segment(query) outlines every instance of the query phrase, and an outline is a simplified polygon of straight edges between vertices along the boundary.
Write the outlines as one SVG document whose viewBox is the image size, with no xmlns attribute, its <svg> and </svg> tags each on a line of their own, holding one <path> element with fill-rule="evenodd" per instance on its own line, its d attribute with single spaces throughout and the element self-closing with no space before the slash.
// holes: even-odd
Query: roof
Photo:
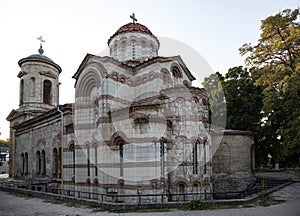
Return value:
<svg viewBox="0 0 300 216">
<path fill-rule="evenodd" d="M 40 54 L 35 54 L 31 55 L 25 58 L 20 59 L 18 63 L 20 67 L 21 67 L 21 66 L 24 62 L 31 61 L 43 62 L 51 65 L 55 67 L 59 72 L 60 73 L 62 69 L 61 68 L 58 64 L 57 64 L 50 58 L 44 55 Z"/>
<path fill-rule="evenodd" d="M 27 57 L 28 58 L 37 59 L 41 59 L 46 60 L 52 62 L 54 61 L 50 58 L 44 55 L 40 54 L 34 54 Z"/>
<path fill-rule="evenodd" d="M 122 33 L 131 32 L 138 32 L 148 34 L 155 38 L 159 45 L 159 41 L 155 35 L 153 35 L 151 31 L 145 26 L 139 23 L 129 23 L 122 26 L 109 38 L 108 43 L 109 44 L 113 37 Z"/>
<path fill-rule="evenodd" d="M 111 57 L 107 56 L 102 57 L 100 56 L 96 56 L 91 54 L 87 54 L 81 63 L 75 74 L 71 77 L 75 79 L 76 79 L 75 85 L 76 87 L 77 81 L 83 69 L 90 63 L 94 61 L 90 59 L 97 58 L 105 62 L 110 61 L 115 62 L 118 66 L 123 67 L 130 70 L 138 70 L 142 67 L 145 67 L 151 64 L 153 64 L 159 62 L 165 62 L 176 61 L 191 81 L 195 80 L 195 78 L 192 74 L 179 55 L 178 56 L 166 57 L 158 56 L 151 58 L 146 61 L 140 63 L 133 66 L 131 65 L 127 65 L 126 62 L 120 62 Z"/>
</svg>

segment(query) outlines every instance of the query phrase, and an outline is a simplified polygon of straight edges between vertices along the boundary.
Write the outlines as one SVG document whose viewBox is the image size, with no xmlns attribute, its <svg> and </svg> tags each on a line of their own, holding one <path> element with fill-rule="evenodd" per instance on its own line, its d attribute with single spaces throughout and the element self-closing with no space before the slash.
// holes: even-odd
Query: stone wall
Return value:
<svg viewBox="0 0 300 216">
<path fill-rule="evenodd" d="M 211 135 L 213 145 L 213 189 L 215 193 L 219 193 L 221 194 L 216 195 L 223 198 L 226 195 L 221 193 L 228 193 L 227 196 L 231 197 L 238 196 L 238 193 L 234 193 L 230 194 L 227 192 L 239 192 L 244 191 L 252 187 L 255 182 L 255 179 L 252 173 L 254 166 L 254 139 L 252 133 L 248 131 L 241 131 L 226 130 L 222 131 L 214 132 Z"/>
</svg>

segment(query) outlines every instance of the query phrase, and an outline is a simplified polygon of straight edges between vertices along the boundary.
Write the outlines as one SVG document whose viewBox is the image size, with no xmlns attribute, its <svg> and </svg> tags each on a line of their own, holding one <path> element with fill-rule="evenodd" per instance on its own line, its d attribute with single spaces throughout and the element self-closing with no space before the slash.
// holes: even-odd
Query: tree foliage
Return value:
<svg viewBox="0 0 300 216">
<path fill-rule="evenodd" d="M 260 67 L 265 66 L 269 66 L 269 68 L 275 67 L 279 69 L 285 70 L 286 69 L 293 73 L 299 73 L 299 64 L 300 38 L 299 40 L 300 31 L 299 27 L 300 25 L 297 21 L 299 14 L 299 9 L 292 10 L 287 9 L 279 13 L 274 16 L 270 16 L 261 22 L 261 34 L 257 44 L 255 45 L 248 44 L 244 44 L 239 50 L 242 55 L 247 53 L 251 54 L 246 58 L 246 63 L 251 65 Z"/>
<path fill-rule="evenodd" d="M 251 76 L 252 72 L 258 69 L 254 68 L 249 70 L 240 66 L 229 69 L 225 76 L 223 85 L 224 87 L 227 106 L 227 119 L 226 128 L 230 129 L 247 130 L 255 131 L 259 125 L 261 117 L 262 103 L 261 88 L 254 85 L 255 81 Z"/>
<path fill-rule="evenodd" d="M 223 128 L 225 127 L 226 119 L 226 102 L 224 93 L 223 86 L 224 77 L 218 72 L 214 73 L 216 74 L 211 74 L 210 76 L 205 78 L 203 83 L 202 83 L 204 87 L 205 88 L 209 98 L 209 124 L 215 126 Z"/>
<path fill-rule="evenodd" d="M 0 147 L 9 147 L 9 140 L 8 139 L 6 140 L 0 140 Z"/>
<path fill-rule="evenodd" d="M 267 18 L 261 22 L 261 35 L 256 45 L 244 44 L 239 50 L 242 55 L 247 55 L 245 62 L 248 65 L 259 67 L 260 69 L 253 72 L 253 77 L 255 77 L 255 85 L 262 87 L 263 99 L 263 104 L 264 122 L 262 130 L 264 134 L 261 141 L 268 149 L 273 154 L 273 158 L 277 161 L 284 161 L 293 156 L 297 159 L 300 154 L 300 62 L 300 25 L 298 21 L 300 13 L 298 9 L 292 10 L 288 9 Z"/>
<path fill-rule="evenodd" d="M 254 130 L 259 124 L 261 117 L 262 101 L 261 92 L 261 88 L 254 85 L 255 80 L 251 76 L 251 72 L 247 69 L 240 66 L 229 69 L 225 76 L 224 76 L 217 72 L 218 73 L 213 74 L 206 78 L 203 83 L 204 87 L 208 90 L 210 98 L 210 107 L 218 116 L 222 116 L 226 115 L 226 122 L 225 129 L 246 130 Z M 220 101 L 224 101 L 224 104 L 221 104 Z M 226 107 L 226 109 L 222 108 L 221 105 Z M 224 96 L 221 100 L 220 96 Z M 254 68 L 250 70 L 256 70 Z M 223 91 L 221 95 L 220 91 Z"/>
</svg>

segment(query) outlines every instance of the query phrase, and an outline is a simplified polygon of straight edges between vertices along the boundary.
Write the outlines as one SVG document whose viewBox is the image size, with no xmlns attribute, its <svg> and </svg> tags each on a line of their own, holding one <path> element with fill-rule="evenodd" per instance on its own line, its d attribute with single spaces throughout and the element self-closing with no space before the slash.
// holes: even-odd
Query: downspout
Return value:
<svg viewBox="0 0 300 216">
<path fill-rule="evenodd" d="M 64 162 L 64 157 L 63 144 L 63 140 L 64 124 L 63 113 L 60 109 L 58 104 L 57 107 L 57 111 L 60 112 L 61 118 L 61 165 L 60 163 L 61 167 L 61 194 L 64 195 L 64 168 L 63 170 Z"/>
</svg>

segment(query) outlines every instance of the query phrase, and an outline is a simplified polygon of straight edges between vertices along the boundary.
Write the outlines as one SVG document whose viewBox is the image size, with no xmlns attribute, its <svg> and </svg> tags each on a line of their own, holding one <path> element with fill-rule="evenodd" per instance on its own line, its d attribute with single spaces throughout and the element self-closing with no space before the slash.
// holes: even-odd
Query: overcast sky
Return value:
<svg viewBox="0 0 300 216">
<path fill-rule="evenodd" d="M 0 122 L 1 139 L 9 138 L 9 124 L 5 119 L 12 109 L 17 109 L 19 100 L 19 79 L 17 75 L 20 69 L 17 63 L 19 59 L 37 53 L 39 46 L 38 36 L 43 35 L 46 42 L 43 46 L 46 55 L 62 67 L 62 72 L 60 76 L 60 104 L 74 101 L 74 80 L 71 78 L 87 53 L 98 54 L 107 48 L 107 40 L 119 27 L 131 21 L 129 15 L 134 12 L 139 22 L 147 27 L 158 37 L 167 37 L 178 41 L 188 46 L 204 58 L 214 72 L 218 71 L 224 74 L 231 67 L 243 65 L 243 59 L 238 52 L 238 48 L 246 42 L 256 42 L 260 34 L 259 29 L 261 20 L 282 10 L 288 8 L 294 9 L 299 7 L 299 1 L 295 0 L 187 0 L 151 0 L 145 1 L 141 0 L 131 1 L 119 0 L 73 0 L 69 1 L 65 0 L 11 0 L 0 2 L 0 21 L 1 25 L 0 44 L 1 71 L 0 88 L 0 96 L 1 102 L 0 111 L 1 115 Z M 179 55 L 182 53 L 175 53 L 172 55 Z M 184 61 L 186 57 L 182 56 Z M 193 69 L 189 68 L 195 73 Z"/>
</svg>

